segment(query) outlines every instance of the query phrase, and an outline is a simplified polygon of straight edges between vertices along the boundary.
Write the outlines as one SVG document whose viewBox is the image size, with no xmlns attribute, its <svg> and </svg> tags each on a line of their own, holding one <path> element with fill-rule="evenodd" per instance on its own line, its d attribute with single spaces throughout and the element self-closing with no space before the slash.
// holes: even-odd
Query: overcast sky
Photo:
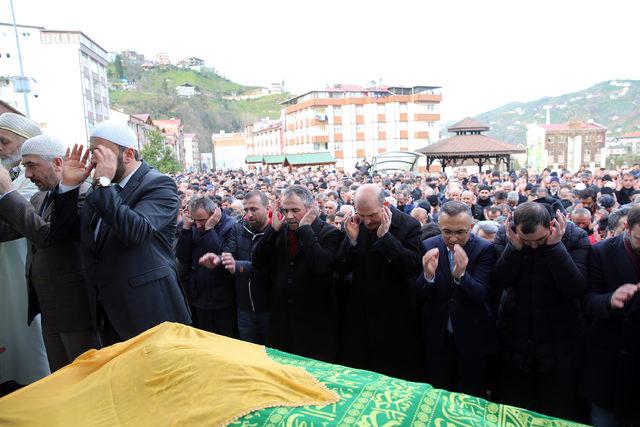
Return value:
<svg viewBox="0 0 640 427">
<path fill-rule="evenodd" d="M 443 119 L 449 121 L 481 113 L 513 101 L 527 101 L 579 90 L 608 79 L 640 79 L 640 66 L 638 22 L 640 3 L 636 1 L 503 0 L 465 1 L 351 1 L 347 0 L 233 1 L 158 0 L 154 1 L 116 0 L 103 1 L 47 0 L 14 0 L 17 22 L 52 29 L 81 30 L 109 51 L 136 50 L 150 57 L 159 52 L 168 52 L 173 62 L 188 56 L 200 57 L 233 81 L 245 84 L 263 85 L 284 80 L 286 88 L 293 93 L 325 87 L 328 83 L 348 83 L 365 85 L 371 80 L 381 79 L 387 85 L 435 85 L 443 87 Z M 0 21 L 9 22 L 9 0 L 0 0 Z"/>
</svg>

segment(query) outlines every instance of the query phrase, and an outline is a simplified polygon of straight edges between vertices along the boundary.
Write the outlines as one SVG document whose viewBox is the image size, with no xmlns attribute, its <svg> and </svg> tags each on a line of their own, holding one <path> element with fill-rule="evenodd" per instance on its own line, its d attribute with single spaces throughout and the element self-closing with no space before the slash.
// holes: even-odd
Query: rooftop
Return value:
<svg viewBox="0 0 640 427">
<path fill-rule="evenodd" d="M 606 127 L 594 122 L 579 122 L 570 122 L 559 124 L 540 124 L 539 126 L 548 131 L 563 131 L 586 130 L 606 130 Z"/>
<path fill-rule="evenodd" d="M 403 95 L 415 93 L 416 94 L 427 91 L 432 91 L 441 88 L 438 86 L 426 86 L 422 85 L 410 86 L 382 86 L 366 88 L 358 85 L 344 84 L 334 85 L 334 86 L 316 90 L 309 91 L 291 98 L 282 102 L 280 105 L 295 104 L 297 100 L 307 95 L 314 93 L 328 92 L 333 93 L 348 93 L 352 92 L 359 93 L 365 93 L 364 97 L 369 95 L 366 94 L 387 96 L 403 94 Z"/>
<path fill-rule="evenodd" d="M 527 150 L 523 148 L 518 148 L 511 144 L 488 137 L 484 135 L 473 134 L 471 135 L 456 135 L 449 138 L 443 139 L 429 146 L 416 150 L 417 152 L 431 156 L 445 155 L 478 156 L 491 156 L 495 155 L 523 153 Z"/>
<path fill-rule="evenodd" d="M 466 117 L 466 118 L 456 123 L 452 126 L 448 128 L 449 132 L 474 131 L 489 131 L 489 126 L 474 119 L 470 117 Z"/>
<path fill-rule="evenodd" d="M 640 138 L 640 131 L 634 131 L 636 132 L 632 132 L 626 133 L 620 136 L 619 138 Z"/>
</svg>

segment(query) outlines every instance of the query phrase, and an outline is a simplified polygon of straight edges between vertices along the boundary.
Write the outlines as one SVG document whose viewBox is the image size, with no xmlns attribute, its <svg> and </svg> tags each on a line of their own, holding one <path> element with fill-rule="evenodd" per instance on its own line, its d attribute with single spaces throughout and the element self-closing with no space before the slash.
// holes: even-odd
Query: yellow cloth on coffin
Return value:
<svg viewBox="0 0 640 427">
<path fill-rule="evenodd" d="M 0 425 L 86 426 L 91 425 L 109 426 L 122 425 L 140 426 L 151 425 L 210 425 L 225 424 L 251 411 L 276 406 L 324 405 L 336 402 L 340 399 L 303 369 L 280 364 L 267 357 L 264 347 L 232 339 L 174 323 L 164 323 L 127 341 L 99 350 L 91 350 L 78 357 L 74 362 L 51 375 L 0 400 Z"/>
</svg>

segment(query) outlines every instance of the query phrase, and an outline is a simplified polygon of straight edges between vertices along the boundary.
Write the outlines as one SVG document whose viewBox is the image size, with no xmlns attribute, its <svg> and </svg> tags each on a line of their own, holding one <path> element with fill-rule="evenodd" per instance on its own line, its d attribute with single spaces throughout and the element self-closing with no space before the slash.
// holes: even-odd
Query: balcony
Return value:
<svg viewBox="0 0 640 427">
<path fill-rule="evenodd" d="M 326 143 L 330 140 L 329 139 L 328 135 L 320 135 L 318 136 L 313 136 L 310 138 L 310 142 L 313 143 Z"/>
</svg>

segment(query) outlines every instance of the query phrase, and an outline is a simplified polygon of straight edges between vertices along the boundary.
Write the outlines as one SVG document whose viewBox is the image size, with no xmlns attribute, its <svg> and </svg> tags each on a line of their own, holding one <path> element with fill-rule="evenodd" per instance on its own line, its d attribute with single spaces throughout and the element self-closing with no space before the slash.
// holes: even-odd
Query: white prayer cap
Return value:
<svg viewBox="0 0 640 427">
<path fill-rule="evenodd" d="M 90 136 L 105 139 L 117 145 L 127 148 L 131 148 L 135 150 L 139 149 L 136 135 L 131 128 L 121 123 L 110 120 L 106 120 L 101 122 L 95 127 Z"/>
<path fill-rule="evenodd" d="M 66 146 L 58 139 L 48 135 L 39 135 L 34 137 L 27 139 L 22 146 L 21 151 L 21 156 L 31 155 L 64 157 L 66 152 Z"/>
<path fill-rule="evenodd" d="M 579 191 L 586 189 L 586 185 L 584 183 L 580 182 L 575 185 L 575 189 Z"/>
<path fill-rule="evenodd" d="M 8 112 L 0 115 L 0 128 L 11 132 L 27 139 L 41 134 L 42 132 L 38 124 L 26 117 L 18 114 Z"/>
</svg>

